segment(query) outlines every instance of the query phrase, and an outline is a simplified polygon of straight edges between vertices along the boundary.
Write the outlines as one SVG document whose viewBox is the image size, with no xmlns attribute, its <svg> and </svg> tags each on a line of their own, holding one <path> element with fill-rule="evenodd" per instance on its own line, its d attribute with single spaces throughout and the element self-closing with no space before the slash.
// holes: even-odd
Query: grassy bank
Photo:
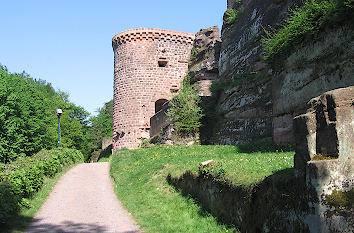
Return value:
<svg viewBox="0 0 354 233">
<path fill-rule="evenodd" d="M 241 185 L 252 186 L 260 182 L 266 177 L 276 172 L 293 166 L 293 152 L 260 152 L 248 153 L 240 147 L 228 146 L 202 146 L 180 147 L 169 147 L 165 146 L 134 150 L 120 150 L 113 155 L 111 163 L 111 174 L 116 184 L 115 189 L 118 196 L 128 210 L 138 222 L 142 229 L 148 232 L 231 232 L 236 230 L 218 222 L 215 218 L 205 211 L 191 198 L 185 197 L 172 186 L 168 184 L 166 179 L 168 175 L 178 177 L 188 170 L 194 173 L 198 173 L 198 167 L 201 162 L 212 159 L 218 163 L 218 172 L 235 185 Z"/>
</svg>

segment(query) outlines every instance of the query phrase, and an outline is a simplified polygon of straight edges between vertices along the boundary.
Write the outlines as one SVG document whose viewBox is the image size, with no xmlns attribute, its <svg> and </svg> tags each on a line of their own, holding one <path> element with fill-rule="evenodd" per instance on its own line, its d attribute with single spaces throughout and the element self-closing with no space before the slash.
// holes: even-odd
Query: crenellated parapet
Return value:
<svg viewBox="0 0 354 233">
<path fill-rule="evenodd" d="M 191 33 L 180 32 L 161 29 L 143 28 L 139 28 L 137 29 L 133 29 L 125 31 L 122 32 L 114 36 L 112 40 L 112 45 L 117 44 L 119 45 L 127 42 L 147 40 L 150 41 L 157 40 L 167 42 L 171 42 L 187 44 L 193 44 L 194 38 L 195 38 L 195 34 Z"/>
</svg>

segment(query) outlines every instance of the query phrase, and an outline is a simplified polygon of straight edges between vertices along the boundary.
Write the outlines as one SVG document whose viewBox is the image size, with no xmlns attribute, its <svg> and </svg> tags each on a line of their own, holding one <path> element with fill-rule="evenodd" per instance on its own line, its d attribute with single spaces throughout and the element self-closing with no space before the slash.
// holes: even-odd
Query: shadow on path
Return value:
<svg viewBox="0 0 354 233">
<path fill-rule="evenodd" d="M 66 233 L 87 232 L 94 233 L 109 232 L 107 228 L 103 226 L 96 224 L 77 223 L 69 221 L 65 221 L 60 224 L 61 225 L 55 224 L 37 224 L 43 219 L 34 219 L 32 225 L 23 231 L 25 233 L 48 233 L 46 232 L 53 233 Z M 136 233 L 139 231 L 118 231 L 116 232 L 123 233 Z"/>
</svg>

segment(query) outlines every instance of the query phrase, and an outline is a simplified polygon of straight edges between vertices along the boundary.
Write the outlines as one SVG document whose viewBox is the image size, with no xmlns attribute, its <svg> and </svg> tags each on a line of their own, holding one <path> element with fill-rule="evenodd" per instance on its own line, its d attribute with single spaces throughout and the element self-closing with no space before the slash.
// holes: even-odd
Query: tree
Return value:
<svg viewBox="0 0 354 233">
<path fill-rule="evenodd" d="M 57 117 L 55 113 L 56 108 L 62 108 L 64 113 L 61 119 L 62 139 L 62 146 L 79 149 L 87 156 L 88 145 L 87 134 L 89 123 L 87 119 L 90 114 L 81 107 L 69 102 L 67 94 L 59 91 L 55 91 L 52 85 L 43 80 L 35 80 L 25 73 L 18 74 L 9 73 L 6 67 L 0 65 L 0 162 L 7 163 L 16 160 L 17 157 L 26 156 L 30 156 L 45 148 L 48 149 L 56 147 L 57 139 Z"/>
<path fill-rule="evenodd" d="M 98 109 L 98 113 L 97 116 L 90 118 L 91 123 L 91 127 L 89 130 L 88 134 L 88 138 L 90 146 L 92 149 L 96 149 L 101 147 L 101 142 L 103 137 L 112 137 L 113 133 L 113 100 L 109 100 L 111 101 L 106 102 L 102 108 Z"/>
</svg>

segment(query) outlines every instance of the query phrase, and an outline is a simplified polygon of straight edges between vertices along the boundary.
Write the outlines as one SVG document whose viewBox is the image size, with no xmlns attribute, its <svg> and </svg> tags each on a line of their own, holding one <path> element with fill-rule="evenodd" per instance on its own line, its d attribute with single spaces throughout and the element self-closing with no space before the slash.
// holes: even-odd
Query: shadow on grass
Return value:
<svg viewBox="0 0 354 233">
<path fill-rule="evenodd" d="M 183 196 L 194 199 L 203 209 L 217 218 L 219 222 L 230 226 L 234 226 L 242 232 L 262 232 L 265 222 L 270 228 L 270 232 L 307 232 L 307 227 L 300 216 L 310 211 L 307 203 L 312 200 L 313 202 L 313 197 L 306 191 L 306 187 L 303 181 L 294 177 L 294 173 L 293 169 L 287 169 L 276 172 L 267 177 L 260 183 L 249 186 L 238 186 L 224 178 L 203 177 L 201 174 L 195 175 L 188 171 L 179 177 L 167 176 L 167 182 L 181 192 Z M 201 212 L 202 217 L 207 214 L 205 212 Z"/>
<path fill-rule="evenodd" d="M 278 145 L 273 142 L 271 138 L 268 138 L 259 140 L 250 143 L 242 144 L 235 146 L 237 148 L 238 152 L 245 153 L 264 152 L 290 152 L 295 150 L 295 148 L 293 144 L 282 145 Z"/>
</svg>

